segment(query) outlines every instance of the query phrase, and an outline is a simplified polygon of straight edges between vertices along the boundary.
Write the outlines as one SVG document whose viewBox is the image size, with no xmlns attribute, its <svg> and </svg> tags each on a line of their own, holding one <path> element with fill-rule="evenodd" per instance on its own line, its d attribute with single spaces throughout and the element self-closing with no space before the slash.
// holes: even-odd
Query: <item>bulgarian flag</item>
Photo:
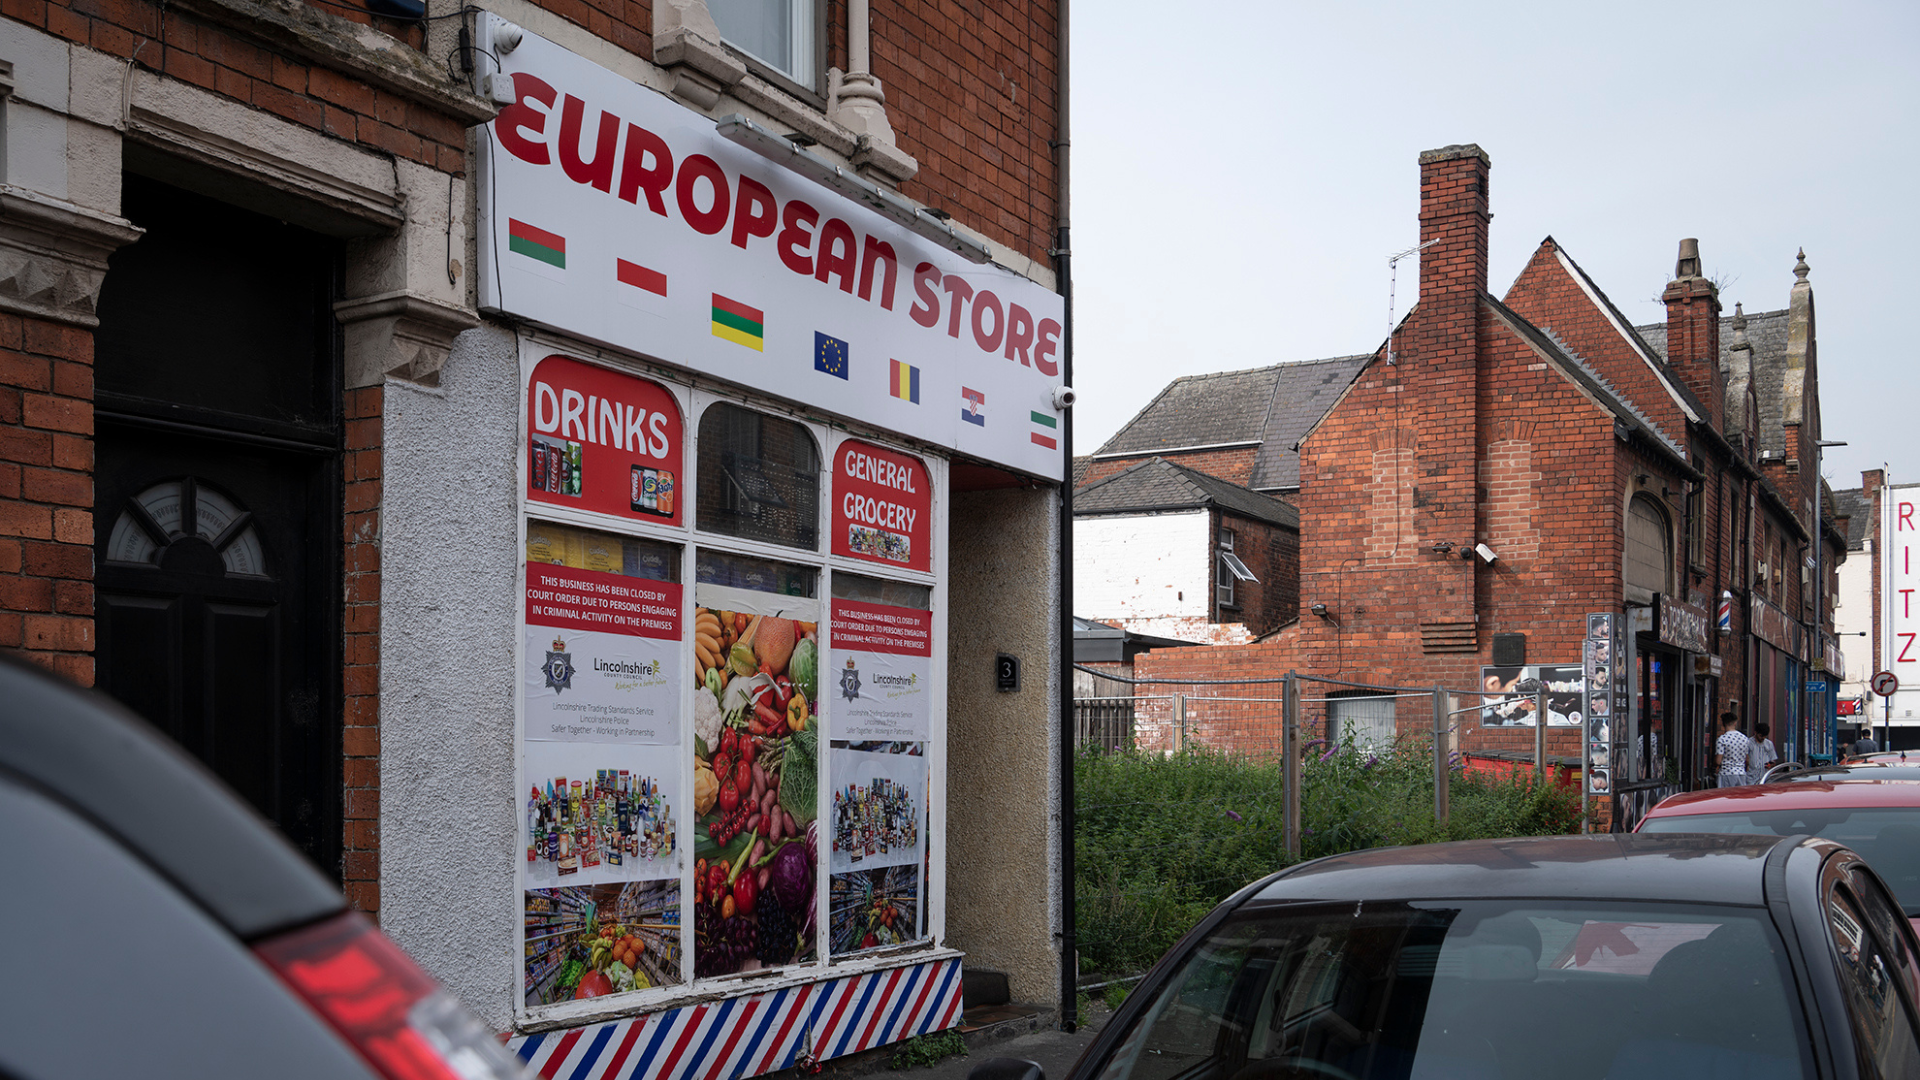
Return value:
<svg viewBox="0 0 1920 1080">
<path fill-rule="evenodd" d="M 566 238 L 518 220 L 509 218 L 509 250 L 561 269 L 566 266 Z"/>
<path fill-rule="evenodd" d="M 712 333 L 716 336 L 758 351 L 764 351 L 764 311 L 717 294 L 712 294 Z"/>
</svg>

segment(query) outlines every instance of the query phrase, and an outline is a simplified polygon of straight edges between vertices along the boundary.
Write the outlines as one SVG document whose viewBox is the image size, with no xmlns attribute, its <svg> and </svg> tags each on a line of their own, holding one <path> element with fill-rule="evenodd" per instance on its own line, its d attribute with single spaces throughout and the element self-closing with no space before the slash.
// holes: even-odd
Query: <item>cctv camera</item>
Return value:
<svg viewBox="0 0 1920 1080">
<path fill-rule="evenodd" d="M 1064 410 L 1073 406 L 1077 399 L 1077 394 L 1071 387 L 1063 385 L 1055 388 L 1052 393 L 1052 401 L 1056 410 Z"/>
<path fill-rule="evenodd" d="M 1484 543 L 1478 543 L 1474 550 L 1487 564 L 1491 564 L 1495 562 L 1498 556 L 1489 546 Z"/>
<path fill-rule="evenodd" d="M 524 38 L 524 31 L 519 27 L 513 24 L 504 22 L 496 28 L 494 35 L 494 45 L 496 53 L 503 55 L 510 53 L 519 47 Z"/>
</svg>

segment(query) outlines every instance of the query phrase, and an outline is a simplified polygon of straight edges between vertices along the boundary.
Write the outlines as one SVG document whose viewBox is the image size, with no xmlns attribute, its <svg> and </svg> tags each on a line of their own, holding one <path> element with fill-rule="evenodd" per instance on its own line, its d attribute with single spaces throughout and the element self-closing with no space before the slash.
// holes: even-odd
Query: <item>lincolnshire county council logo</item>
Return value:
<svg viewBox="0 0 1920 1080">
<path fill-rule="evenodd" d="M 546 687 L 558 691 L 569 689 L 576 669 L 572 666 L 564 639 L 556 637 L 552 644 L 552 650 L 547 652 L 543 669 Z"/>
<path fill-rule="evenodd" d="M 858 672 L 853 659 L 849 657 L 845 670 L 841 673 L 840 686 L 843 698 L 850 702 L 858 699 L 861 685 Z"/>
</svg>

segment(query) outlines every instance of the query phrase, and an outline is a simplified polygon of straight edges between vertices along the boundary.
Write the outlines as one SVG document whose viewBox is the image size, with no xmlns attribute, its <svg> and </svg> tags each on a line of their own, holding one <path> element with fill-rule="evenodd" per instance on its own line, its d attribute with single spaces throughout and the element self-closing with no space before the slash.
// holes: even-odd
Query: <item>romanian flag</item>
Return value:
<svg viewBox="0 0 1920 1080">
<path fill-rule="evenodd" d="M 716 336 L 758 351 L 764 351 L 764 314 L 761 310 L 716 294 L 712 294 L 712 333 Z"/>
<path fill-rule="evenodd" d="M 527 256 L 561 269 L 566 266 L 566 241 L 563 237 L 510 217 L 508 247 L 511 252 Z"/>
<path fill-rule="evenodd" d="M 1030 433 L 1031 443 L 1050 449 L 1057 449 L 1057 442 L 1052 433 L 1057 430 L 1058 422 L 1056 418 L 1038 411 L 1030 411 L 1030 417 L 1036 429 Z M 1039 429 L 1046 429 L 1044 433 Z"/>
<path fill-rule="evenodd" d="M 916 367 L 905 364 L 897 360 L 890 360 L 890 373 L 889 392 L 894 397 L 918 404 L 920 397 L 920 370 Z"/>
</svg>

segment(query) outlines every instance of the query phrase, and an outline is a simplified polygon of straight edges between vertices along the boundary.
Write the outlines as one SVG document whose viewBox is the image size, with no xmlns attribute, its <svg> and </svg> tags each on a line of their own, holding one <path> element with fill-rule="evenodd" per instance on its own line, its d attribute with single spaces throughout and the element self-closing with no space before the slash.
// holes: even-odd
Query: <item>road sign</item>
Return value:
<svg viewBox="0 0 1920 1080">
<path fill-rule="evenodd" d="M 1805 687 L 1806 692 L 1811 693 L 1824 693 L 1827 689 L 1827 683 L 1819 680 L 1811 680 L 1806 682 Z"/>
<path fill-rule="evenodd" d="M 1873 692 L 1883 697 L 1890 697 L 1898 690 L 1899 684 L 1897 677 L 1890 671 L 1882 671 L 1873 676 L 1870 685 Z"/>
</svg>

